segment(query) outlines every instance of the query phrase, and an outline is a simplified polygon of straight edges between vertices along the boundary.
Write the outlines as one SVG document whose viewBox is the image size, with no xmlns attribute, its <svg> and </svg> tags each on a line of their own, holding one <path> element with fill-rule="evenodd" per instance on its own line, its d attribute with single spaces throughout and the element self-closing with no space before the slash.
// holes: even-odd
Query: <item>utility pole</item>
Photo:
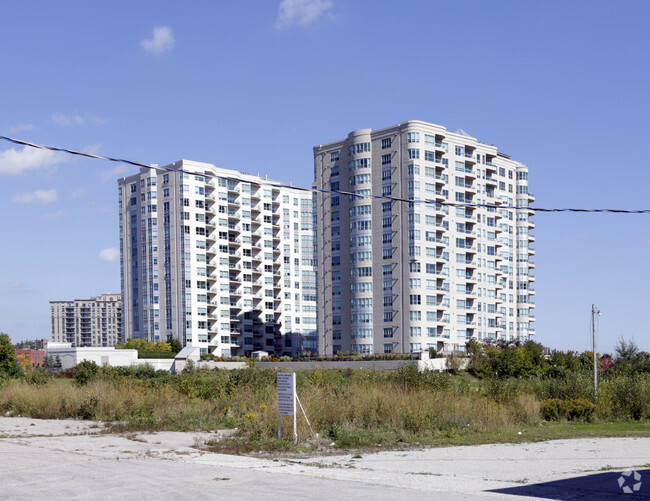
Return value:
<svg viewBox="0 0 650 501">
<path fill-rule="evenodd" d="M 596 306 L 592 303 L 592 323 L 593 345 L 593 367 L 594 389 L 594 399 L 597 400 L 597 352 L 596 329 L 596 316 L 600 314 L 600 310 L 597 310 Z"/>
</svg>

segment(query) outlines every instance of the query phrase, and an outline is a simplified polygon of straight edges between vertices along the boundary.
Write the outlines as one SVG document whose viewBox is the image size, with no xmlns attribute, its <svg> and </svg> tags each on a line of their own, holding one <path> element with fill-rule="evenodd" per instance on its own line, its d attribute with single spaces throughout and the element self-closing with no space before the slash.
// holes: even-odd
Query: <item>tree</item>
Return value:
<svg viewBox="0 0 650 501">
<path fill-rule="evenodd" d="M 629 363 L 634 361 L 637 357 L 639 353 L 639 348 L 633 340 L 627 341 L 622 337 L 617 344 L 615 348 L 616 356 L 615 360 L 618 364 L 620 362 L 625 362 Z"/>
<path fill-rule="evenodd" d="M 43 361 L 42 368 L 51 371 L 54 367 L 54 359 L 51 354 L 46 354 Z"/>
<path fill-rule="evenodd" d="M 93 361 L 85 360 L 76 365 L 75 381 L 80 385 L 83 386 L 94 380 L 96 378 L 99 371 L 99 366 Z"/>
<path fill-rule="evenodd" d="M 4 333 L 0 333 L 0 377 L 20 377 L 23 373 L 22 369 L 17 359 L 14 347 L 11 342 L 10 336 Z"/>
<path fill-rule="evenodd" d="M 124 343 L 118 344 L 114 347 L 117 349 L 134 349 L 139 352 L 172 352 L 172 346 L 168 343 L 160 341 L 155 342 L 151 342 L 144 339 L 132 339 L 128 338 Z"/>
<path fill-rule="evenodd" d="M 650 354 L 640 350 L 634 341 L 626 341 L 622 337 L 615 347 L 616 355 L 614 359 L 615 366 L 615 370 L 620 372 L 632 374 L 646 372 L 644 373 L 650 372 Z"/>
<path fill-rule="evenodd" d="M 178 353 L 182 350 L 182 346 L 179 340 L 169 335 L 167 339 L 167 343 L 171 345 L 171 350 L 174 354 Z"/>
</svg>

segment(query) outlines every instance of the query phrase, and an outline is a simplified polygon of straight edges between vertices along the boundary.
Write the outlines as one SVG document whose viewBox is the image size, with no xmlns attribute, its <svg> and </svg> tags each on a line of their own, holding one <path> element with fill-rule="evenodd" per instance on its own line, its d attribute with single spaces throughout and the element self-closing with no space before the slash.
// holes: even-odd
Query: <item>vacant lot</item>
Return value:
<svg viewBox="0 0 650 501">
<path fill-rule="evenodd" d="M 127 499 L 155 497 L 159 499 L 195 499 L 199 496 L 223 499 L 412 499 L 471 500 L 558 499 L 650 499 L 650 438 L 597 438 L 514 444 L 498 444 L 371 453 L 353 453 L 327 456 L 259 458 L 218 454 L 203 450 L 203 443 L 220 439 L 221 433 L 191 433 L 173 432 L 108 434 L 100 423 L 68 420 L 42 420 L 26 418 L 0 418 L 0 456 L 2 460 L 0 495 L 1 499 Z M 636 468 L 642 477 L 640 490 L 633 496 L 625 495 L 617 482 L 624 468 Z M 622 486 L 635 484 L 630 476 Z"/>
</svg>

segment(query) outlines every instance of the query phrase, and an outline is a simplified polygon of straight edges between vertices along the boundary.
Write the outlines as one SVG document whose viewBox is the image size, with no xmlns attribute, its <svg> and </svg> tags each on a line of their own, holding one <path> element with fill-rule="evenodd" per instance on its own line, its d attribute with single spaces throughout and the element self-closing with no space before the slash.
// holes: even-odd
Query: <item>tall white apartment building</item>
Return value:
<svg viewBox="0 0 650 501">
<path fill-rule="evenodd" d="M 50 301 L 51 343 L 70 343 L 74 347 L 111 347 L 118 343 L 123 341 L 122 334 L 122 299 L 120 294 L 103 294 L 99 296 L 87 299 L 77 299 L 70 301 Z"/>
<path fill-rule="evenodd" d="M 313 258 L 313 227 L 312 196 L 276 182 L 203 163 L 182 160 L 161 168 L 142 168 L 138 174 L 118 180 L 120 222 L 121 281 L 124 300 L 124 330 L 126 338 L 141 338 L 164 341 L 171 335 L 185 345 L 199 346 L 202 353 L 213 353 L 218 356 L 245 355 L 258 349 L 281 355 L 316 350 L 316 279 Z"/>
<path fill-rule="evenodd" d="M 534 331 L 533 252 L 529 203 L 535 199 L 528 191 L 528 167 L 499 152 L 495 146 L 484 144 L 461 130 L 450 134 L 444 127 L 419 121 L 410 121 L 380 130 L 362 129 L 351 132 L 346 139 L 314 147 L 315 188 L 353 192 L 356 196 L 319 192 L 315 202 L 319 288 L 319 351 L 324 354 L 352 351 L 363 353 L 409 353 L 432 348 L 441 351 L 464 350 L 467 340 L 507 339 L 527 340 Z M 396 201 L 368 196 L 380 195 L 407 200 Z"/>
</svg>

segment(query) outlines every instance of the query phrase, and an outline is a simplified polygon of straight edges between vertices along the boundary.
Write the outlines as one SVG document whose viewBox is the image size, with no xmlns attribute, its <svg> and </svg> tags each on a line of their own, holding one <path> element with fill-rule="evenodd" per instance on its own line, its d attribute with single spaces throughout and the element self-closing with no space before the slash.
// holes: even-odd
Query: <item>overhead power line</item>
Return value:
<svg viewBox="0 0 650 501">
<path fill-rule="evenodd" d="M 306 188 L 264 180 L 250 182 L 262 186 L 292 189 L 298 191 L 331 194 L 362 198 L 373 198 L 399 202 L 429 204 L 427 205 L 458 207 L 506 209 L 522 211 L 545 212 L 604 213 L 637 214 L 650 213 L 650 209 L 641 209 L 637 210 L 629 209 L 594 208 L 551 208 L 510 206 L 501 204 L 483 204 L 477 203 L 445 202 L 423 199 L 406 199 L 387 195 L 367 194 L 358 194 L 353 192 L 315 188 Z M 0 139 L 16 144 L 39 149 L 61 152 L 73 155 L 131 165 L 138 167 L 182 173 L 210 178 L 216 178 L 240 182 L 242 179 L 212 173 L 196 172 L 187 171 L 167 166 L 157 166 L 124 159 L 109 157 L 57 147 L 41 145 L 0 135 Z"/>
</svg>

